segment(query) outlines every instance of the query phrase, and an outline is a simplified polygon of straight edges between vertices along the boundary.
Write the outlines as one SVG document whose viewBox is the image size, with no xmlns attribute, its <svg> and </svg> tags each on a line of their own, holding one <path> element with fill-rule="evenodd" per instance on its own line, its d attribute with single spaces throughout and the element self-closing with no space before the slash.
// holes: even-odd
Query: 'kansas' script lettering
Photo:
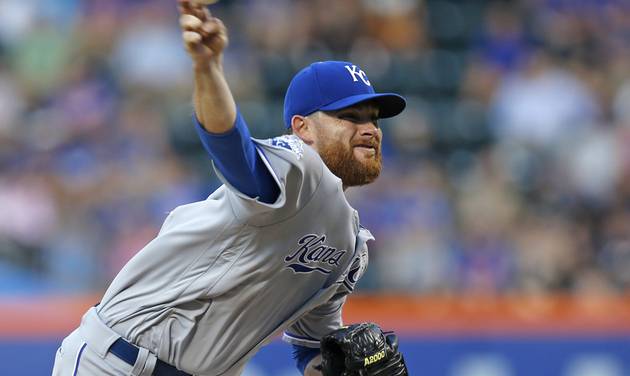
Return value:
<svg viewBox="0 0 630 376">
<path fill-rule="evenodd" d="M 326 239 L 326 235 L 308 234 L 299 239 L 298 243 L 299 247 L 291 252 L 284 258 L 285 262 L 296 262 L 305 266 L 316 263 L 322 266 L 330 265 L 331 266 L 339 266 L 339 262 L 343 256 L 347 251 L 331 247 L 325 244 Z"/>
</svg>

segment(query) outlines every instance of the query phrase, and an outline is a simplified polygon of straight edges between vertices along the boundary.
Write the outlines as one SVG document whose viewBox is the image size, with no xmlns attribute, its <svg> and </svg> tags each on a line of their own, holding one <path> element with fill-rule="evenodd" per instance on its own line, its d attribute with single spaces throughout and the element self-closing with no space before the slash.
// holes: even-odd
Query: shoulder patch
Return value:
<svg viewBox="0 0 630 376">
<path fill-rule="evenodd" d="M 270 145 L 284 148 L 292 152 L 296 155 L 298 159 L 302 159 L 304 152 L 304 144 L 302 140 L 298 137 L 293 135 L 281 135 L 283 136 L 276 137 L 269 140 L 268 141 Z"/>
</svg>

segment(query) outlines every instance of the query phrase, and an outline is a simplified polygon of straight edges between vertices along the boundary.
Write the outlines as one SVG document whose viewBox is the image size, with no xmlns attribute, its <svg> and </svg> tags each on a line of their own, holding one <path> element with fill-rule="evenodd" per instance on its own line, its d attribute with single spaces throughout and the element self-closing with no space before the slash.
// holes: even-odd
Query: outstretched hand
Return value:
<svg viewBox="0 0 630 376">
<path fill-rule="evenodd" d="M 179 21 L 185 47 L 187 51 L 196 65 L 201 66 L 211 63 L 221 63 L 222 53 L 228 43 L 227 29 L 221 20 L 212 16 L 207 7 L 193 0 L 178 0 L 178 8 L 180 15 Z"/>
</svg>

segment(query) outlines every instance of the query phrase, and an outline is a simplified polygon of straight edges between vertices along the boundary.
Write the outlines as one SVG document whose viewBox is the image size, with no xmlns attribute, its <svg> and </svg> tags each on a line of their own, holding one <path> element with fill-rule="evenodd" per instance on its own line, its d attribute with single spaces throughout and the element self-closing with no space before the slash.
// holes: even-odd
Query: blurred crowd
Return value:
<svg viewBox="0 0 630 376">
<path fill-rule="evenodd" d="M 284 91 L 294 73 L 312 61 L 334 59 L 352 60 L 365 70 L 378 91 L 396 91 L 408 97 L 408 109 L 399 117 L 383 122 L 385 169 L 380 179 L 370 186 L 349 190 L 349 198 L 377 239 L 370 246 L 370 267 L 359 285 L 360 290 L 426 294 L 627 293 L 630 285 L 630 4 L 623 0 L 524 0 L 520 1 L 372 0 L 224 0 L 210 9 L 228 26 L 231 42 L 225 57 L 226 72 L 236 100 L 255 137 L 264 138 L 282 134 L 282 106 Z M 0 0 L 0 294 L 77 293 L 102 290 L 130 257 L 155 236 L 168 212 L 177 205 L 203 199 L 220 185 L 192 127 L 191 66 L 180 41 L 175 0 Z"/>
</svg>

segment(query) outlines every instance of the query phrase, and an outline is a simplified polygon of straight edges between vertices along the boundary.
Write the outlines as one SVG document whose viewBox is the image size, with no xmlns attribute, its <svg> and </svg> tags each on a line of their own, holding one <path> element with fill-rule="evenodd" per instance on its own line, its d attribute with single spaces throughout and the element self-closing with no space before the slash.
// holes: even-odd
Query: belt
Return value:
<svg viewBox="0 0 630 376">
<path fill-rule="evenodd" d="M 122 338 L 119 338 L 110 346 L 109 351 L 116 356 L 130 365 L 134 366 L 140 350 L 135 346 L 129 343 Z M 192 376 L 189 374 L 179 370 L 173 366 L 157 358 L 155 367 L 153 371 L 153 376 Z"/>
</svg>

